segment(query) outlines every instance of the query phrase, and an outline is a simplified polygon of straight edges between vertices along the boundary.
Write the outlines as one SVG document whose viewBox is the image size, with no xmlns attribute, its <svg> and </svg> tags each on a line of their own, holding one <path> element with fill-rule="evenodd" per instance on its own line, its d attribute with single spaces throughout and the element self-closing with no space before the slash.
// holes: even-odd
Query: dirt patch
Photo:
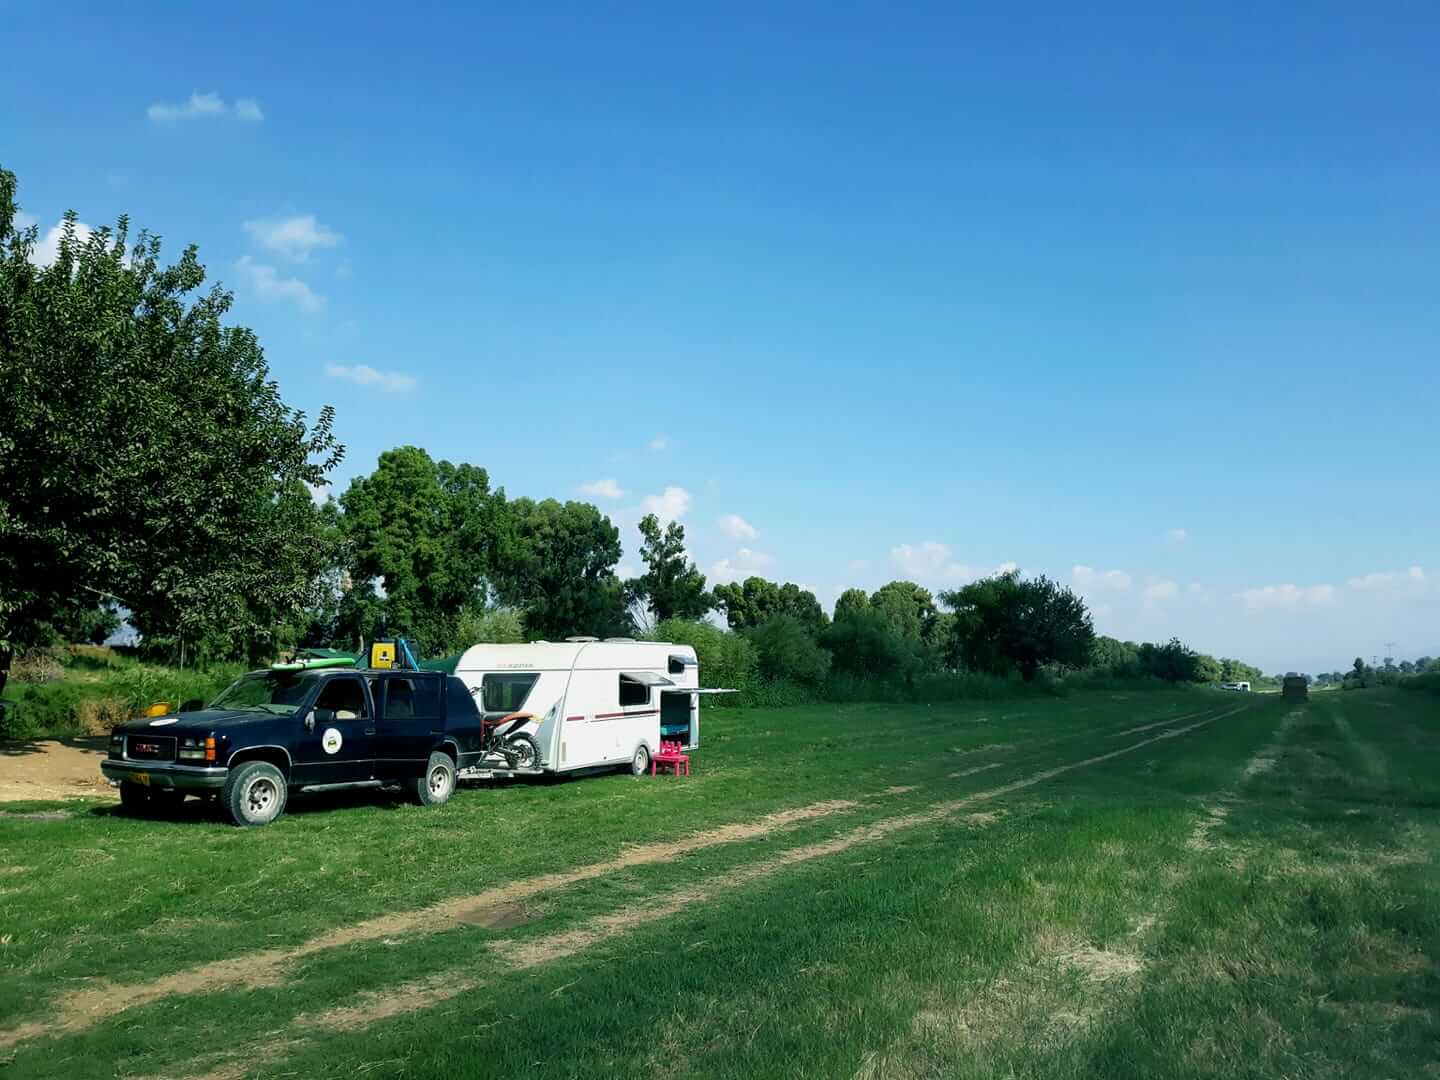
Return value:
<svg viewBox="0 0 1440 1080">
<path fill-rule="evenodd" d="M 1216 829 L 1223 825 L 1229 814 L 1228 808 L 1222 805 L 1207 807 L 1205 814 L 1199 819 L 1185 842 L 1185 849 L 1198 852 L 1211 850 L 1213 846 L 1209 835 Z"/>
<path fill-rule="evenodd" d="M 962 756 L 992 752 L 1009 751 L 1015 750 L 1020 743 L 1013 743 L 1009 744 L 987 744 L 969 749 L 954 748 L 951 752 Z"/>
<path fill-rule="evenodd" d="M 106 753 L 104 740 L 88 739 L 84 740 L 48 740 L 0 743 L 0 802 L 31 801 L 89 797 L 116 798 L 116 793 L 104 780 L 100 773 L 99 763 Z"/>
<path fill-rule="evenodd" d="M 1114 978 L 1132 976 L 1143 970 L 1144 962 L 1137 954 L 1101 949 L 1088 945 L 1083 945 L 1059 956 L 1063 964 L 1080 972 L 1085 978 L 1095 982 L 1104 982 Z"/>
<path fill-rule="evenodd" d="M 544 909 L 519 903 L 511 903 L 468 909 L 457 913 L 455 917 L 459 922 L 487 929 L 510 929 L 530 922 L 542 916 Z"/>
<path fill-rule="evenodd" d="M 1136 726 L 1112 733 L 1110 737 L 1121 737 L 1148 731 L 1169 724 L 1173 725 L 1200 715 L 1200 713 L 1192 713 L 1180 716 L 1163 719 Z"/>
<path fill-rule="evenodd" d="M 876 796 L 871 796 L 871 798 L 904 794 L 917 790 L 913 784 L 906 786 L 893 786 L 885 789 Z"/>
<path fill-rule="evenodd" d="M 68 820 L 72 815 L 67 811 L 15 812 L 8 812 L 0 811 L 0 818 L 11 820 L 42 821 L 59 821 Z"/>
<path fill-rule="evenodd" d="M 970 768 L 950 773 L 948 778 L 960 778 L 974 775 L 989 770 L 1001 767 L 999 762 Z"/>
<path fill-rule="evenodd" d="M 483 983 L 477 978 L 468 978 L 453 972 L 444 972 L 384 991 L 364 992 L 355 997 L 353 1004 L 300 1015 L 294 1020 L 297 1027 L 318 1029 L 328 1032 L 351 1032 L 361 1030 L 379 1021 L 423 1010 L 475 989 Z"/>
<path fill-rule="evenodd" d="M 1277 762 L 1274 756 L 1257 756 L 1247 764 L 1243 773 L 1243 778 L 1248 779 L 1267 772 L 1274 768 Z"/>
</svg>

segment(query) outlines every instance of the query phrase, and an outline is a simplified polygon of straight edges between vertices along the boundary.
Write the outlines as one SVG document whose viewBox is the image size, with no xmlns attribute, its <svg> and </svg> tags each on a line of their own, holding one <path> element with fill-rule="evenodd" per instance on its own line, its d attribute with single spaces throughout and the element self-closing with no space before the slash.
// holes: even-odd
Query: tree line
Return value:
<svg viewBox="0 0 1440 1080">
<path fill-rule="evenodd" d="M 1097 636 L 1082 598 L 1053 580 L 1010 571 L 935 596 L 914 582 L 894 581 L 872 592 L 845 590 L 830 617 L 811 591 L 758 577 L 711 587 L 685 551 L 684 527 L 649 514 L 639 522 L 641 573 L 626 581 L 616 574 L 622 551 L 619 529 L 599 508 L 584 502 L 509 496 L 480 466 L 434 459 L 418 446 L 398 446 L 336 495 L 326 479 L 344 458 L 328 405 L 313 419 L 284 403 L 253 332 L 224 324 L 233 297 L 206 280 L 195 246 L 163 266 L 159 239 L 140 231 L 132 243 L 127 220 L 83 236 L 69 213 L 54 261 L 36 265 L 37 228 L 17 229 L 16 177 L 0 169 L 0 503 L 0 671 L 12 650 L 55 641 L 102 640 L 126 617 L 149 655 L 169 661 L 262 660 L 303 644 L 356 648 L 379 637 L 406 636 L 435 656 L 481 641 L 626 636 L 667 628 L 676 635 L 720 634 L 736 663 L 759 678 L 815 687 L 837 677 L 907 684 L 938 672 L 966 671 L 1033 681 L 1047 671 L 1089 668 L 1179 682 L 1244 678 L 1248 665 L 1198 655 L 1178 642 L 1135 644 Z M 729 633 L 698 623 L 713 611 L 728 623 Z"/>
</svg>

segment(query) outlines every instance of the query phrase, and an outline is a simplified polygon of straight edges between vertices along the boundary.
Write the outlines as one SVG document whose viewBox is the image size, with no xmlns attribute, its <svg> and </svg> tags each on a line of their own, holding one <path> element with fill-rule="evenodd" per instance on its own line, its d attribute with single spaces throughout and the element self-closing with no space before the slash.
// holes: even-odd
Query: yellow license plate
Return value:
<svg viewBox="0 0 1440 1080">
<path fill-rule="evenodd" d="M 132 773 L 130 779 L 143 786 L 149 786 L 151 778 L 148 773 L 140 772 Z"/>
</svg>

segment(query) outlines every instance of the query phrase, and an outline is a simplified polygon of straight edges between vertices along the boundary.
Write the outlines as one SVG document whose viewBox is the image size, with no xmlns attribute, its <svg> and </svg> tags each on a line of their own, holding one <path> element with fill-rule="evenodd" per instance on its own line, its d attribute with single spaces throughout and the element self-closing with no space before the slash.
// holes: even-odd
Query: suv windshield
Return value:
<svg viewBox="0 0 1440 1080">
<path fill-rule="evenodd" d="M 310 693 L 318 679 L 317 675 L 310 673 L 278 672 L 252 672 L 239 678 L 217 697 L 210 707 L 215 709 L 257 711 L 280 715 L 292 715 Z"/>
</svg>

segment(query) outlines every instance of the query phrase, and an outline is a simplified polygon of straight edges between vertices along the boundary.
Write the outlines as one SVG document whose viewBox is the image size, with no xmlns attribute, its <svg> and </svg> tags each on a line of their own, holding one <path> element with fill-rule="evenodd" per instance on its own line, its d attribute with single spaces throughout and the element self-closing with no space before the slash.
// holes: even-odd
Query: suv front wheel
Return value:
<svg viewBox="0 0 1440 1080">
<path fill-rule="evenodd" d="M 244 827 L 253 827 L 267 825 L 283 813 L 287 800 L 288 790 L 284 775 L 274 765 L 263 761 L 250 761 L 231 769 L 222 792 L 222 801 L 235 824 Z"/>
</svg>

